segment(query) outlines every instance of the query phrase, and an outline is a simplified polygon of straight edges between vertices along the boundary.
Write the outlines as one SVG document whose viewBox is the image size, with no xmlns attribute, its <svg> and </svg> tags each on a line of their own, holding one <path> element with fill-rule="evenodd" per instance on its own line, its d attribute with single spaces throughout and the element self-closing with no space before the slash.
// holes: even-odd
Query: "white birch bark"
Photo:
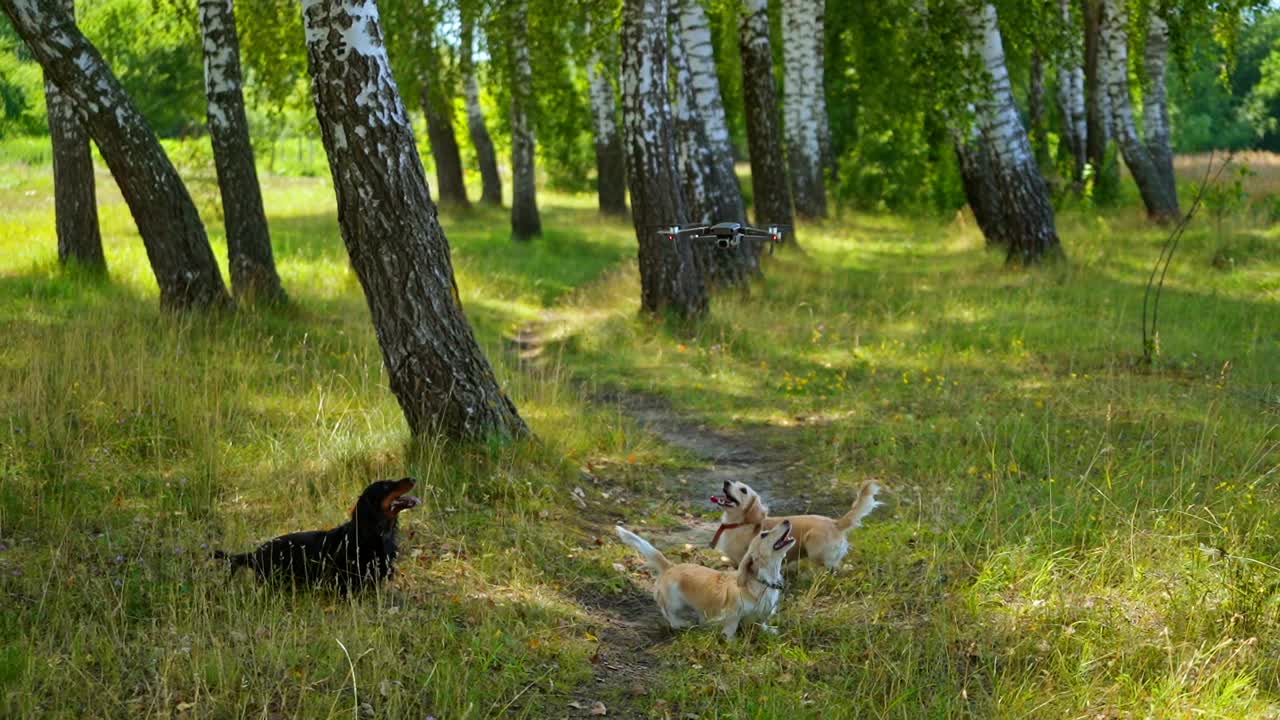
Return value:
<svg viewBox="0 0 1280 720">
<path fill-rule="evenodd" d="M 1144 135 L 1148 149 L 1164 183 L 1169 187 L 1176 187 L 1176 182 L 1173 171 L 1173 158 L 1167 98 L 1167 70 L 1170 41 L 1168 24 L 1157 8 L 1153 8 L 1150 17 L 1144 58 L 1147 84 L 1144 94 Z"/>
<path fill-rule="evenodd" d="M 682 183 L 691 223 L 703 223 L 718 222 L 714 216 L 714 210 L 707 201 L 708 174 L 711 158 L 703 126 L 697 111 L 691 74 L 685 54 L 680 43 L 671 43 L 669 55 L 671 63 L 672 85 L 672 111 L 673 115 L 678 177 Z"/>
<path fill-rule="evenodd" d="M 1057 72 L 1057 99 L 1063 119 L 1063 127 L 1066 143 L 1073 156 L 1074 161 L 1073 182 L 1080 182 L 1086 161 L 1087 117 L 1085 102 L 1085 77 L 1083 60 L 1079 55 L 1079 47 L 1073 46 L 1072 50 L 1059 60 Z M 1071 0 L 1060 0 L 1061 19 L 1066 27 L 1075 26 L 1071 10 Z"/>
<path fill-rule="evenodd" d="M 524 436 L 529 432 L 511 400 L 504 394 L 465 317 L 453 275 L 448 242 L 439 223 L 407 113 L 391 72 L 375 0 L 302 0 L 313 98 L 333 181 L 344 244 L 367 301 L 391 387 L 414 435 L 473 441 Z"/>
<path fill-rule="evenodd" d="M 710 157 L 707 202 L 716 221 L 733 221 L 744 222 L 746 218 L 745 206 L 734 167 L 734 157 L 715 62 L 709 20 L 700 0 L 677 0 L 678 26 L 678 41 L 688 68 L 690 88 L 692 92 L 691 106 L 701 121 L 704 135 Z"/>
<path fill-rule="evenodd" d="M 1131 99 L 1128 76 L 1128 16 L 1124 0 L 1104 0 L 1101 34 L 1100 72 L 1110 104 L 1110 127 L 1132 176 L 1138 186 L 1149 216 L 1162 222 L 1171 220 L 1179 215 L 1176 189 L 1167 185 L 1138 132 Z"/>
<path fill-rule="evenodd" d="M 826 215 L 825 188 L 823 173 L 822 126 L 818 118 L 819 111 L 825 114 L 825 100 L 823 96 L 823 59 L 820 55 L 823 11 L 823 0 L 781 0 L 784 62 L 784 129 L 795 210 L 800 216 L 819 217 Z"/>
<path fill-rule="evenodd" d="M 970 20 L 976 33 L 975 45 L 972 49 L 981 59 L 986 73 L 987 91 L 976 105 L 976 119 L 994 168 L 996 184 L 1000 191 L 1001 232 L 1007 238 L 1009 262 L 1027 264 L 1061 252 L 1047 186 L 1036 163 L 1026 131 L 1022 126 L 1013 95 L 995 6 L 988 3 L 969 11 Z"/>
<path fill-rule="evenodd" d="M 683 317 L 697 317 L 705 314 L 709 305 L 703 273 L 688 242 L 655 231 L 663 225 L 688 224 L 687 209 L 682 192 L 670 181 L 677 171 L 671 116 L 666 29 L 667 0 L 624 0 L 622 31 L 622 86 L 624 133 L 627 152 L 627 172 L 632 201 L 633 220 L 638 242 L 642 309 L 648 312 L 668 311 Z"/>
<path fill-rule="evenodd" d="M 607 76 L 600 67 L 601 61 L 597 52 L 593 54 L 587 66 L 589 96 L 592 110 L 593 128 L 598 142 L 611 143 L 615 141 L 618 131 L 614 90 Z"/>
</svg>

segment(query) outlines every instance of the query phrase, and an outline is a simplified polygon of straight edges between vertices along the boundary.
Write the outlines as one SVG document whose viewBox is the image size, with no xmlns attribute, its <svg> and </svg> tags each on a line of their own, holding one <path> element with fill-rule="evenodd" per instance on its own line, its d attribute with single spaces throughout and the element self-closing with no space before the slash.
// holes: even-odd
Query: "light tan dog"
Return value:
<svg viewBox="0 0 1280 720">
<path fill-rule="evenodd" d="M 865 516 L 881 504 L 875 498 L 881 487 L 874 481 L 864 482 L 850 512 L 837 519 L 816 515 L 806 515 L 772 518 L 768 516 L 768 509 L 755 491 L 743 482 L 726 481 L 723 487 L 724 497 L 712 496 L 711 501 L 723 509 L 722 521 L 711 542 L 711 547 L 721 552 L 733 562 L 738 563 L 747 552 L 752 539 L 763 530 L 769 530 L 781 523 L 789 521 L 797 543 L 790 554 L 791 558 L 808 557 L 820 562 L 833 571 L 839 568 L 849 548 L 847 531 L 859 526 Z"/>
<path fill-rule="evenodd" d="M 776 612 L 783 587 L 781 567 L 788 550 L 796 541 L 791 535 L 791 524 L 784 521 L 749 541 L 737 570 L 724 572 L 693 564 L 674 564 L 645 540 L 619 526 L 615 529 L 621 540 L 641 554 L 649 565 L 658 575 L 654 590 L 654 597 L 665 619 L 674 630 L 703 623 L 720 625 L 726 638 L 732 640 L 743 620 L 758 622 L 767 632 L 777 632 L 765 622 Z"/>
</svg>

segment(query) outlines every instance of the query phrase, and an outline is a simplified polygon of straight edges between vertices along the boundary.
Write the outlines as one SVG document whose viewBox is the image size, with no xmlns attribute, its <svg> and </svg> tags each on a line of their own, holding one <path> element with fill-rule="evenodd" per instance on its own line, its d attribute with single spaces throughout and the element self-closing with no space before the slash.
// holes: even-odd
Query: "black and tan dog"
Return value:
<svg viewBox="0 0 1280 720">
<path fill-rule="evenodd" d="M 290 581 L 302 585 L 333 587 L 342 592 L 357 591 L 386 579 L 392 574 L 397 552 L 396 534 L 399 513 L 417 506 L 420 500 L 407 494 L 416 484 L 413 478 L 373 482 L 363 492 L 352 510 L 349 522 L 331 530 L 298 532 L 278 537 L 263 544 L 253 551 L 239 554 L 214 553 L 214 557 L 229 562 L 233 572 L 240 567 L 250 567 L 263 580 Z"/>
</svg>

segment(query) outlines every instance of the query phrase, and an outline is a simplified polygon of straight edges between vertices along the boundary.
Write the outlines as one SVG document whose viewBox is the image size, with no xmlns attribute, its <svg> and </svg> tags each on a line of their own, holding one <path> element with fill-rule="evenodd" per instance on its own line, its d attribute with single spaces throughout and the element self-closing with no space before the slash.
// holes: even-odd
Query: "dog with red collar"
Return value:
<svg viewBox="0 0 1280 720">
<path fill-rule="evenodd" d="M 875 497 L 881 488 L 877 482 L 868 479 L 861 487 L 858 496 L 848 513 L 836 519 L 818 515 L 806 515 L 772 518 L 758 493 L 744 483 L 733 481 L 724 481 L 723 496 L 711 496 L 711 502 L 722 509 L 722 520 L 709 546 L 727 556 L 735 565 L 740 562 L 752 540 L 761 532 L 770 530 L 785 521 L 789 521 L 796 542 L 790 549 L 788 559 L 808 557 L 834 571 L 839 568 L 849 548 L 847 533 L 859 525 L 866 516 L 881 504 Z"/>
</svg>

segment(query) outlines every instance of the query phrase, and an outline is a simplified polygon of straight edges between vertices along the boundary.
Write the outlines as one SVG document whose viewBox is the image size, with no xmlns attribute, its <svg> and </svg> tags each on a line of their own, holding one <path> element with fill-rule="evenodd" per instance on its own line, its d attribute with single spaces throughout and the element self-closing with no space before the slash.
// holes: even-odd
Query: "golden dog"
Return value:
<svg viewBox="0 0 1280 720">
<path fill-rule="evenodd" d="M 858 496 L 849 512 L 837 519 L 816 515 L 808 515 L 772 518 L 768 516 L 768 509 L 755 491 L 743 482 L 726 481 L 723 487 L 724 497 L 713 496 L 710 501 L 722 508 L 722 521 L 711 542 L 711 547 L 719 551 L 736 563 L 741 561 L 754 537 L 764 530 L 769 530 L 788 520 L 798 544 L 792 550 L 791 557 L 808 557 L 824 564 L 833 571 L 839 568 L 849 548 L 847 531 L 859 526 L 865 516 L 881 504 L 875 498 L 881 487 L 874 481 L 869 480 L 862 485 Z"/>
<path fill-rule="evenodd" d="M 762 532 L 748 542 L 737 570 L 724 572 L 693 564 L 674 564 L 647 541 L 619 526 L 615 529 L 621 540 L 638 552 L 658 575 L 653 596 L 666 620 L 673 630 L 704 623 L 721 625 L 725 638 L 732 640 L 743 620 L 758 622 L 768 633 L 777 631 L 765 623 L 777 610 L 783 587 L 781 567 L 788 549 L 795 543 L 789 522 L 783 521 L 770 530 Z"/>
</svg>

